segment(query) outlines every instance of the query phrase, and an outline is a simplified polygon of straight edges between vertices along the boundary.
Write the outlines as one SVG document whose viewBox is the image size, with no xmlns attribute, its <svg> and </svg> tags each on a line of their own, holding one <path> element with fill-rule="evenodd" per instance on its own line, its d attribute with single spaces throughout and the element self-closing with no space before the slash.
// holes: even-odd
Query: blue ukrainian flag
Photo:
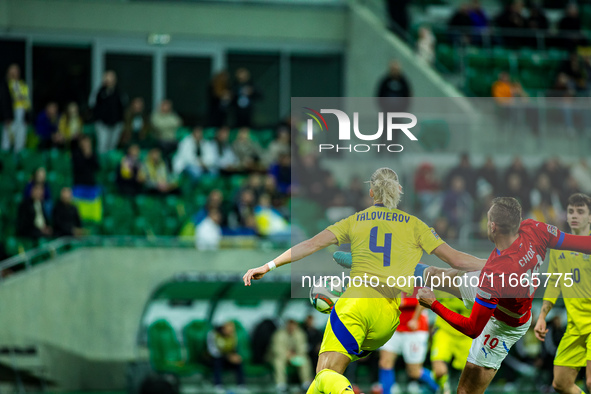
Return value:
<svg viewBox="0 0 591 394">
<path fill-rule="evenodd" d="M 101 196 L 101 188 L 98 186 L 93 186 L 77 185 L 72 188 L 73 200 L 78 209 L 81 220 L 98 223 L 102 221 L 103 212 Z"/>
</svg>

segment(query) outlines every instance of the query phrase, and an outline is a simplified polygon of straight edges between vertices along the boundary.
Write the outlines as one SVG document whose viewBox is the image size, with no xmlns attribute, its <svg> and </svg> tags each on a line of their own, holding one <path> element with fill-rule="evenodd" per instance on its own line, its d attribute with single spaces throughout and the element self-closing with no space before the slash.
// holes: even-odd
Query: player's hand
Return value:
<svg viewBox="0 0 591 394">
<path fill-rule="evenodd" d="M 408 321 L 407 326 L 408 327 L 410 331 L 416 331 L 418 328 L 419 322 L 418 324 L 418 319 L 412 319 Z"/>
<path fill-rule="evenodd" d="M 418 292 L 417 297 L 420 304 L 422 306 L 426 308 L 431 309 L 431 305 L 436 301 L 436 298 L 434 293 L 431 289 L 427 288 L 421 288 Z"/>
<path fill-rule="evenodd" d="M 261 266 L 260 267 L 248 270 L 246 274 L 243 276 L 243 280 L 246 287 L 251 285 L 251 280 L 258 280 L 262 278 L 270 270 L 267 264 L 265 264 Z"/>
<path fill-rule="evenodd" d="M 540 340 L 541 341 L 545 341 L 545 337 L 548 331 L 545 319 L 538 319 L 538 320 L 534 329 L 535 334 L 536 338 Z"/>
</svg>

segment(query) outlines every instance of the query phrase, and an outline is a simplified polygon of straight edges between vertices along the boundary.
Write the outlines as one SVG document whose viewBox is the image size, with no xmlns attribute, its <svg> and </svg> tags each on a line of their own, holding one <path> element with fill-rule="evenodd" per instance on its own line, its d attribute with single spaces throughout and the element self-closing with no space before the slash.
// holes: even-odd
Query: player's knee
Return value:
<svg viewBox="0 0 591 394">
<path fill-rule="evenodd" d="M 591 392 L 591 377 L 587 377 L 586 380 L 586 386 L 587 392 Z"/>
<path fill-rule="evenodd" d="M 553 389 L 559 393 L 567 392 L 565 391 L 568 389 L 568 385 L 566 381 L 555 377 L 553 380 L 552 385 Z M 588 380 L 587 385 L 589 382 Z"/>
</svg>

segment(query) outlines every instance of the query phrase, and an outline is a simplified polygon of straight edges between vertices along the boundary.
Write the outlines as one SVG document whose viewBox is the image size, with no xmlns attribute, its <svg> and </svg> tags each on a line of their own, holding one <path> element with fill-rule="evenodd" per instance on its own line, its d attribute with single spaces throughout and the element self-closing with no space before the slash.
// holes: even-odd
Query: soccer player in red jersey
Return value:
<svg viewBox="0 0 591 394">
<path fill-rule="evenodd" d="M 574 251 L 591 254 L 591 240 L 586 236 L 579 236 L 563 233 L 554 226 L 532 220 L 521 221 L 521 207 L 517 199 L 506 197 L 495 199 L 488 213 L 487 229 L 489 238 L 496 246 L 481 271 L 466 273 L 455 270 L 447 270 L 430 267 L 426 269 L 428 284 L 431 276 L 448 277 L 462 276 L 461 286 L 445 290 L 460 296 L 466 305 L 474 301 L 470 317 L 466 317 L 451 311 L 437 301 L 432 290 L 425 288 L 418 291 L 420 304 L 431 309 L 457 330 L 474 339 L 471 347 L 466 366 L 461 376 L 457 392 L 463 394 L 475 394 L 484 393 L 513 344 L 523 336 L 531 324 L 531 309 L 533 296 L 544 277 L 539 272 L 548 248 Z M 565 274 L 567 282 L 572 279 Z"/>
</svg>

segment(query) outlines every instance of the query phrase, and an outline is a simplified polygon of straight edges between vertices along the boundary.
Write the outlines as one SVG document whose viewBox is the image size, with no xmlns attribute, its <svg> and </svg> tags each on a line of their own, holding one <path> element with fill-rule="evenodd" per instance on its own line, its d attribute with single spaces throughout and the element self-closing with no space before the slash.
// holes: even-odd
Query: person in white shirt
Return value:
<svg viewBox="0 0 591 394">
<path fill-rule="evenodd" d="M 222 238 L 222 231 L 220 226 L 221 220 L 221 215 L 219 211 L 215 210 L 210 210 L 206 218 L 196 226 L 195 239 L 196 248 L 201 251 L 206 250 L 218 250 L 220 242 Z"/>
<path fill-rule="evenodd" d="M 207 141 L 203 139 L 203 131 L 200 126 L 196 126 L 190 135 L 186 136 L 180 143 L 172 162 L 174 173 L 178 175 L 184 172 L 188 173 L 195 181 L 204 173 L 215 167 L 215 152 L 211 141 Z"/>
</svg>

